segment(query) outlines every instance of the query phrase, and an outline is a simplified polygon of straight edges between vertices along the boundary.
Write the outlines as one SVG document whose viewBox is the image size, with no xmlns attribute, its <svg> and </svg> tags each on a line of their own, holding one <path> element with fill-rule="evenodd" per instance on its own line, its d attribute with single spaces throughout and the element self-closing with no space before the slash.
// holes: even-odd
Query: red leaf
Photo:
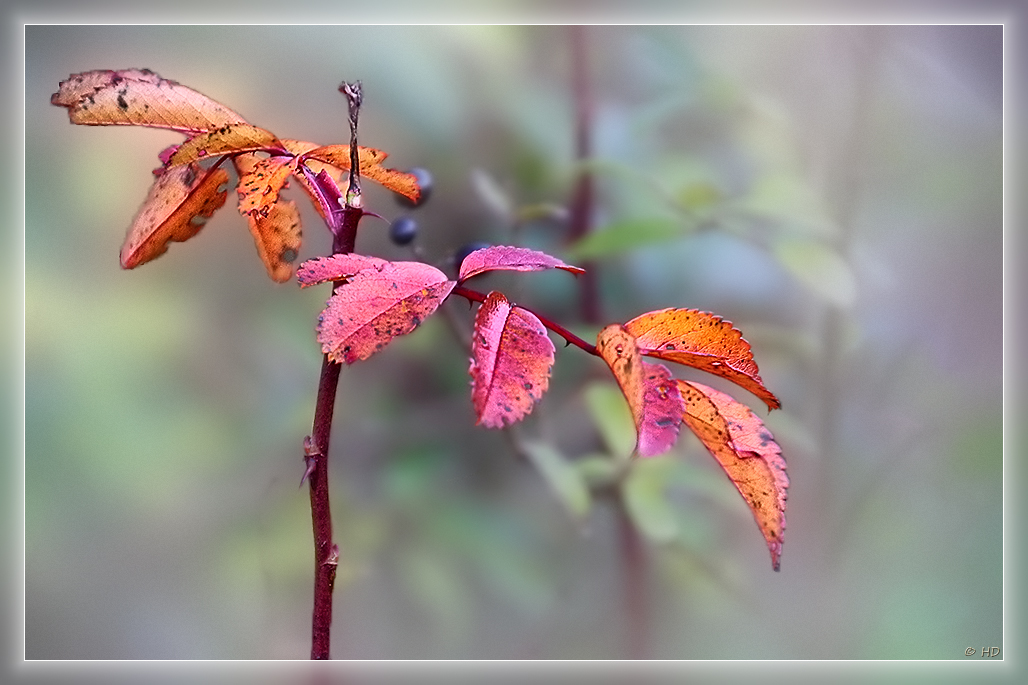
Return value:
<svg viewBox="0 0 1028 685">
<path fill-rule="evenodd" d="M 636 454 L 643 457 L 654 456 L 664 453 L 673 445 L 677 438 L 684 410 L 684 406 L 679 389 L 664 366 L 643 361 L 634 338 L 619 324 L 611 324 L 599 332 L 597 339 L 597 350 L 602 358 L 607 362 L 628 402 L 637 430 Z"/>
<path fill-rule="evenodd" d="M 547 388 L 554 357 L 554 346 L 543 325 L 534 314 L 512 305 L 500 292 L 491 292 L 478 310 L 475 321 L 470 372 L 472 379 L 472 400 L 479 423 L 492 428 L 501 428 L 519 421 L 530 412 Z"/>
<path fill-rule="evenodd" d="M 129 69 L 119 71 L 99 70 L 75 74 L 60 83 L 58 92 L 51 95 L 51 104 L 68 108 L 70 121 L 75 124 L 94 125 L 136 125 L 171 129 L 188 133 L 212 130 L 227 124 L 247 123 L 240 115 L 198 92 L 170 80 L 164 79 L 149 70 Z"/>
<path fill-rule="evenodd" d="M 762 383 L 749 344 L 732 324 L 715 315 L 691 309 L 665 309 L 644 314 L 626 323 L 624 328 L 635 337 L 642 354 L 680 363 L 718 375 L 739 385 L 764 401 L 770 409 L 780 408 L 780 402 Z"/>
<path fill-rule="evenodd" d="M 172 166 L 199 160 L 214 155 L 226 153 L 234 153 L 273 148 L 283 149 L 283 145 L 272 132 L 244 123 L 238 124 L 227 124 L 216 129 L 198 134 L 181 143 L 168 160 L 168 165 Z"/>
<path fill-rule="evenodd" d="M 778 572 L 785 526 L 785 509 L 789 482 L 786 472 L 786 464 L 772 435 L 757 416 L 747 407 L 721 392 L 701 384 L 678 380 L 678 385 L 686 407 L 684 421 L 719 462 L 752 511 L 755 519 L 768 545 L 774 570 Z"/>
<path fill-rule="evenodd" d="M 319 319 L 318 338 L 323 350 L 333 361 L 350 363 L 367 358 L 381 349 L 395 337 L 409 333 L 428 316 L 433 313 L 457 284 L 447 279 L 444 273 L 429 265 L 418 262 L 386 262 L 379 268 L 364 269 L 354 274 L 348 282 L 336 289 Z"/>
<path fill-rule="evenodd" d="M 222 187 L 229 182 L 228 174 L 224 169 L 204 170 L 196 163 L 170 169 L 157 176 L 127 235 L 121 251 L 122 268 L 131 269 L 152 260 L 165 252 L 170 241 L 185 241 L 199 232 L 208 218 L 225 203 L 228 191 Z"/>
<path fill-rule="evenodd" d="M 372 269 L 381 270 L 388 262 L 380 258 L 352 253 L 347 253 L 312 259 L 303 263 L 297 273 L 297 277 L 301 287 L 307 287 L 331 281 L 338 281 L 345 280 L 366 269 Z"/>
<path fill-rule="evenodd" d="M 458 279 L 459 284 L 474 276 L 492 270 L 536 271 L 557 268 L 576 274 L 584 273 L 584 269 L 566 264 L 562 261 L 544 253 L 524 248 L 507 246 L 492 246 L 469 253 L 462 262 Z"/>
</svg>

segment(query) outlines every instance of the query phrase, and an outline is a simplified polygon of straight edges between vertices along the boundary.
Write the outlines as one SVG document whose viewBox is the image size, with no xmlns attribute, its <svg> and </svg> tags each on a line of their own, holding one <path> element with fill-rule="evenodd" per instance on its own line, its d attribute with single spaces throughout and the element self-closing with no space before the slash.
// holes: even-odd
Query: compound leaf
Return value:
<svg viewBox="0 0 1028 685">
<path fill-rule="evenodd" d="M 725 378 L 753 393 L 767 404 L 769 409 L 781 408 L 780 402 L 762 383 L 749 344 L 732 324 L 713 314 L 692 309 L 675 309 L 671 308 L 647 313 L 628 321 L 624 327 L 636 340 L 642 354 L 691 366 Z"/>
<path fill-rule="evenodd" d="M 519 421 L 530 412 L 547 388 L 554 357 L 554 346 L 543 325 L 534 314 L 513 305 L 500 292 L 491 292 L 480 307 L 475 318 L 471 364 L 469 370 L 472 380 L 472 401 L 479 423 L 492 428 L 501 428 Z"/>
<path fill-rule="evenodd" d="M 772 434 L 749 408 L 721 392 L 702 384 L 678 380 L 677 384 L 685 403 L 684 421 L 718 461 L 749 507 L 768 545 L 774 570 L 779 571 L 784 530 L 786 526 L 785 509 L 789 482 L 786 472 L 786 464 Z"/>
</svg>

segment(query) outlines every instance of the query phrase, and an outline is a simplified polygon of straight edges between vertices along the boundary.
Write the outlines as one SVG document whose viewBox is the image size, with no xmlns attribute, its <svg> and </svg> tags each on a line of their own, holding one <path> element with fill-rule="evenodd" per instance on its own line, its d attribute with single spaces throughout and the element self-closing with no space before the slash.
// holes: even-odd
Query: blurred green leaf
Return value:
<svg viewBox="0 0 1028 685">
<path fill-rule="evenodd" d="M 460 564 L 434 548 L 421 545 L 401 549 L 397 565 L 401 581 L 406 588 L 408 595 L 426 611 L 447 640 L 451 640 L 464 631 L 470 622 L 470 606 Z"/>
<path fill-rule="evenodd" d="M 676 468 L 672 457 L 652 457 L 634 462 L 632 468 L 622 486 L 622 490 L 626 506 L 633 523 L 649 538 L 655 542 L 665 543 L 676 539 L 678 534 L 678 525 L 676 513 L 666 496 L 668 481 Z"/>
<path fill-rule="evenodd" d="M 593 420 L 604 442 L 611 454 L 617 457 L 626 457 L 634 451 L 636 440 L 636 428 L 624 396 L 616 386 L 610 383 L 595 382 L 586 388 L 584 398 Z"/>
<path fill-rule="evenodd" d="M 680 188 L 676 195 L 678 202 L 686 209 L 692 211 L 706 210 L 720 202 L 724 197 L 720 189 L 712 183 L 703 182 L 689 184 Z"/>
<path fill-rule="evenodd" d="M 485 208 L 498 219 L 504 222 L 510 221 L 514 215 L 514 204 L 508 193 L 491 174 L 482 169 L 476 168 L 471 173 L 472 188 Z"/>
<path fill-rule="evenodd" d="M 816 193 L 805 180 L 792 173 L 786 172 L 776 172 L 761 177 L 755 182 L 750 191 L 738 204 L 738 209 L 770 219 L 781 224 L 788 234 L 803 235 L 826 238 L 839 235 L 839 227 L 832 218 L 821 196 Z"/>
<path fill-rule="evenodd" d="M 570 259 L 585 260 L 617 255 L 642 247 L 676 239 L 683 235 L 684 231 L 680 223 L 669 219 L 652 218 L 628 220 L 611 224 L 601 230 L 593 232 L 568 247 L 567 254 Z"/>
<path fill-rule="evenodd" d="M 856 280 L 849 266 L 839 253 L 821 241 L 803 239 L 785 238 L 775 242 L 773 249 L 775 255 L 790 273 L 817 295 L 840 307 L 846 308 L 852 305 L 856 297 Z"/>
<path fill-rule="evenodd" d="M 609 455 L 591 455 L 575 460 L 574 466 L 589 487 L 604 486 L 615 482 L 619 477 L 623 469 L 623 462 L 618 462 Z"/>
<path fill-rule="evenodd" d="M 583 518 L 588 512 L 590 504 L 590 496 L 585 480 L 579 470 L 570 463 L 550 444 L 537 441 L 525 441 L 522 446 L 530 459 L 564 507 L 576 518 Z"/>
</svg>

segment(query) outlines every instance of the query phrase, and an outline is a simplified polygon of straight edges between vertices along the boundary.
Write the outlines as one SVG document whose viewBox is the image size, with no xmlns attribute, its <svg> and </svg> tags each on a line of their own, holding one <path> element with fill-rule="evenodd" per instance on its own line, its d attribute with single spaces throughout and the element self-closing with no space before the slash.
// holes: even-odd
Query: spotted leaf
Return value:
<svg viewBox="0 0 1028 685">
<path fill-rule="evenodd" d="M 362 177 L 372 180 L 395 192 L 404 196 L 416 203 L 420 196 L 420 189 L 416 177 L 409 173 L 383 167 L 381 163 L 388 155 L 380 150 L 359 146 L 358 151 L 359 170 Z M 350 151 L 348 145 L 330 145 L 316 148 L 303 153 L 303 160 L 316 160 L 346 170 L 350 169 Z"/>
<path fill-rule="evenodd" d="M 732 324 L 715 315 L 691 309 L 665 309 L 644 314 L 626 323 L 624 327 L 636 340 L 642 354 L 691 366 L 725 378 L 753 393 L 767 404 L 769 409 L 781 408 L 780 402 L 763 384 L 749 344 Z"/>
<path fill-rule="evenodd" d="M 457 284 L 447 279 L 445 274 L 432 266 L 418 262 L 386 262 L 379 267 L 361 270 L 336 289 L 319 319 L 318 338 L 324 352 L 334 361 L 347 364 L 366 359 L 389 343 L 395 337 L 410 333 L 427 317 L 433 313 Z"/>
<path fill-rule="evenodd" d="M 677 383 L 685 404 L 684 421 L 717 460 L 749 506 L 769 548 L 773 569 L 779 571 L 784 531 L 788 480 L 785 462 L 772 434 L 752 411 L 726 394 L 702 384 L 680 380 Z"/>
<path fill-rule="evenodd" d="M 194 133 L 216 129 L 225 125 L 247 123 L 240 115 L 200 93 L 171 80 L 164 79 L 152 71 L 141 69 L 98 70 L 74 74 L 60 83 L 58 92 L 51 95 L 51 104 L 68 108 L 70 121 L 75 124 L 94 125 L 133 125 L 166 128 L 188 133 Z"/>
<path fill-rule="evenodd" d="M 664 366 L 645 362 L 642 358 L 634 338 L 620 324 L 612 324 L 600 331 L 597 340 L 597 351 L 611 369 L 629 405 L 636 428 L 637 436 L 635 454 L 644 457 L 654 456 L 665 452 L 676 442 L 684 408 L 678 387 Z"/>
<path fill-rule="evenodd" d="M 201 160 L 218 154 L 235 153 L 271 149 L 283 150 L 283 144 L 269 131 L 244 123 L 225 125 L 193 136 L 178 146 L 168 161 L 168 165 L 177 165 Z"/>
<path fill-rule="evenodd" d="M 529 413 L 548 387 L 550 372 L 554 359 L 554 347 L 543 325 L 534 314 L 513 305 L 500 292 L 491 292 L 479 308 L 474 327 L 470 372 L 472 379 L 472 401 L 479 423 L 492 428 L 501 428 L 520 420 Z"/>
<path fill-rule="evenodd" d="M 195 163 L 169 169 L 158 174 L 128 232 L 120 254 L 122 268 L 131 269 L 150 261 L 164 253 L 171 241 L 183 242 L 198 233 L 205 223 L 225 202 L 227 195 L 228 172 L 220 168 L 206 171 Z"/>
<path fill-rule="evenodd" d="M 388 262 L 380 258 L 352 253 L 346 253 L 312 259 L 303 263 L 297 273 L 297 277 L 301 287 L 307 287 L 331 281 L 338 281 L 345 280 L 366 269 L 374 269 L 381 270 Z"/>
</svg>

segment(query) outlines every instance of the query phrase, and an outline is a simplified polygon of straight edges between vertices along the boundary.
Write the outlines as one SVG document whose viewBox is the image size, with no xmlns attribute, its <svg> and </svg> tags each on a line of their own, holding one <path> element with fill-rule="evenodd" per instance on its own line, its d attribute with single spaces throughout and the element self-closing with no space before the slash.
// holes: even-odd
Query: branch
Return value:
<svg viewBox="0 0 1028 685">
<path fill-rule="evenodd" d="M 592 151 L 592 134 L 593 106 L 588 67 L 588 28 L 583 26 L 571 26 L 572 71 L 572 90 L 574 99 L 576 160 L 580 163 L 590 159 Z M 580 164 L 580 170 L 571 201 L 567 241 L 574 242 L 583 238 L 592 230 L 594 203 L 594 178 L 587 165 Z M 582 320 L 588 323 L 597 324 L 602 320 L 598 283 L 597 265 L 590 260 L 582 264 L 586 271 L 579 280 L 580 310 Z"/>
<path fill-rule="evenodd" d="M 564 338 L 568 345 L 573 344 L 586 352 L 595 356 L 600 356 L 595 346 L 583 340 L 559 324 L 531 309 L 511 302 L 511 304 L 536 316 L 545 327 Z M 486 298 L 486 294 L 458 285 L 453 288 L 451 294 L 460 296 L 471 301 L 482 303 Z"/>
<path fill-rule="evenodd" d="M 316 405 L 312 437 L 305 441 L 306 477 L 309 481 L 312 520 L 315 548 L 315 573 L 311 660 L 330 659 L 330 654 L 333 592 L 339 556 L 338 546 L 332 542 L 332 527 L 329 496 L 328 459 L 332 420 L 341 366 L 324 355 Z M 360 83 L 352 84 L 344 83 L 339 89 L 347 96 L 351 134 L 351 166 L 345 204 L 341 209 L 341 218 L 335 211 L 325 216 L 333 235 L 332 254 L 353 253 L 359 221 L 364 214 L 360 204 L 360 190 L 359 167 L 356 160 L 357 143 L 356 138 L 357 114 L 361 102 Z M 333 285 L 334 292 L 342 283 Z M 334 198 L 334 204 L 338 206 L 338 198 Z"/>
</svg>

